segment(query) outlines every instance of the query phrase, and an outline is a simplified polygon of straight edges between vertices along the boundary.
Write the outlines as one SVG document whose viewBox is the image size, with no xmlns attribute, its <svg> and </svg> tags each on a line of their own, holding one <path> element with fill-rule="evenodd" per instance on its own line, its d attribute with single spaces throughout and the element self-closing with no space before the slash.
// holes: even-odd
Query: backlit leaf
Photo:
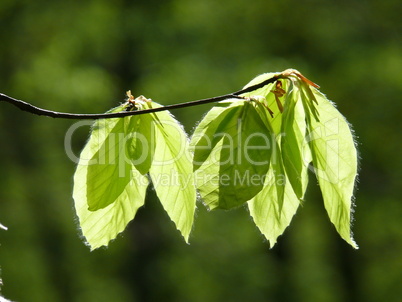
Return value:
<svg viewBox="0 0 402 302">
<path fill-rule="evenodd" d="M 233 103 L 224 103 L 229 107 L 213 107 L 204 117 L 195 130 L 190 142 L 191 147 L 194 152 L 194 157 L 193 161 L 195 176 L 196 186 L 201 195 L 206 206 L 207 206 L 211 209 L 216 208 L 219 203 L 219 197 L 220 179 L 219 170 L 220 152 L 223 142 L 222 135 L 215 135 L 218 133 L 218 129 L 224 120 L 230 120 L 234 114 L 241 109 L 237 108 L 243 106 L 243 101 L 233 101 Z"/>
<path fill-rule="evenodd" d="M 143 206 L 148 181 L 146 177 L 134 169 L 126 155 L 126 128 L 131 117 L 100 120 L 95 123 L 89 140 L 81 153 L 79 162 L 74 177 L 74 184 L 73 197 L 82 232 L 92 249 L 105 245 L 117 236 L 134 217 L 139 207 Z M 118 112 L 120 108 L 113 112 Z"/>
<path fill-rule="evenodd" d="M 272 161 L 268 171 L 264 188 L 251 200 L 248 203 L 250 213 L 256 225 L 269 242 L 272 249 L 277 240 L 277 237 L 281 235 L 290 223 L 300 204 L 299 200 L 295 194 L 290 184 L 286 178 L 285 174 L 278 174 L 278 172 L 275 168 Z M 277 192 L 279 190 L 283 190 L 283 194 Z"/>
<path fill-rule="evenodd" d="M 310 152 L 308 145 L 304 144 L 306 132 L 306 124 L 304 111 L 300 96 L 300 92 L 298 88 L 291 85 L 290 90 L 287 95 L 285 102 L 285 107 L 282 117 L 281 146 L 283 163 L 290 183 L 298 198 L 302 199 L 307 188 L 308 178 L 307 167 L 310 161 Z"/>
<path fill-rule="evenodd" d="M 167 111 L 155 113 L 157 119 L 154 119 L 155 135 L 156 147 L 154 152 L 153 161 L 150 171 L 150 175 L 157 195 L 167 213 L 187 242 L 192 228 L 194 218 L 196 198 L 196 193 L 192 165 L 192 155 L 189 150 L 188 143 L 188 138 L 180 124 Z M 152 103 L 152 107 L 161 107 L 157 103 Z"/>
<path fill-rule="evenodd" d="M 220 208 L 229 209 L 240 206 L 254 196 L 263 188 L 264 178 L 268 168 L 272 150 L 272 136 L 261 119 L 252 103 L 248 101 L 244 102 L 234 101 L 232 105 L 226 108 L 213 108 L 204 118 L 197 128 L 192 140 L 192 145 L 194 149 L 194 167 L 196 174 L 196 184 L 205 203 L 210 209 Z"/>
<path fill-rule="evenodd" d="M 312 90 L 317 103 L 315 106 L 319 116 L 319 120 L 310 115 L 307 119 L 308 130 L 309 134 L 308 138 L 311 149 L 314 168 L 315 173 L 318 180 L 323 197 L 325 207 L 331 221 L 335 226 L 340 236 L 355 248 L 358 248 L 351 235 L 351 214 L 352 200 L 355 181 L 357 174 L 357 153 L 352 133 L 346 120 L 325 96 L 315 89 Z M 305 108 L 309 110 L 313 101 L 308 97 L 309 93 L 305 92 L 303 102 Z"/>
</svg>

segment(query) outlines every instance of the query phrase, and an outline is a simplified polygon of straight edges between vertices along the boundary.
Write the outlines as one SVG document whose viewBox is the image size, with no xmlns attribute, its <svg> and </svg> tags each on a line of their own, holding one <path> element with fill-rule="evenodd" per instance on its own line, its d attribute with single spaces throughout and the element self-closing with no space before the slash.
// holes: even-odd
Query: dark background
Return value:
<svg viewBox="0 0 402 302">
<path fill-rule="evenodd" d="M 361 170 L 356 200 L 354 236 L 361 249 L 355 251 L 339 237 L 327 218 L 315 179 L 310 182 L 307 200 L 275 247 L 271 251 L 244 208 L 228 212 L 218 211 L 209 213 L 199 204 L 190 246 L 186 245 L 152 192 L 132 223 L 109 247 L 90 252 L 80 237 L 72 199 L 72 178 L 76 165 L 68 159 L 64 149 L 64 134 L 74 122 L 34 116 L 6 104 L 0 104 L 0 222 L 9 227 L 8 231 L 0 231 L 0 260 L 3 296 L 16 301 L 369 301 L 402 301 L 402 291 L 401 116 L 402 75 L 401 4 L 400 0 L 332 1 L 211 0 L 85 1 L 24 1 L 0 0 L 0 92 L 48 109 L 80 113 L 101 113 L 123 101 L 126 90 L 131 89 L 135 96 L 142 94 L 164 105 L 224 94 L 237 90 L 259 73 L 295 68 L 318 84 L 354 127 L 359 143 Z M 212 104 L 173 111 L 189 133 Z M 84 127 L 75 134 L 73 149 L 77 154 L 85 144 L 90 127 Z"/>
</svg>

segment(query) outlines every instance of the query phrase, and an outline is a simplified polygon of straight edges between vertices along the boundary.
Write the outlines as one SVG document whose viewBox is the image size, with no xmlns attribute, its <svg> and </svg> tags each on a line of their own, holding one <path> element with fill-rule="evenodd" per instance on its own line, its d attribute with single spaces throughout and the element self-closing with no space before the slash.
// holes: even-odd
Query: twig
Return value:
<svg viewBox="0 0 402 302">
<path fill-rule="evenodd" d="M 11 104 L 19 108 L 20 110 L 41 116 L 46 116 L 54 118 L 75 119 L 90 119 L 119 118 L 127 116 L 137 115 L 156 112 L 160 111 L 177 109 L 187 107 L 216 102 L 231 98 L 242 98 L 240 95 L 256 90 L 276 81 L 277 79 L 282 78 L 280 74 L 275 76 L 260 83 L 232 93 L 220 96 L 177 104 L 169 105 L 161 107 L 143 110 L 133 111 L 124 111 L 116 113 L 90 114 L 79 114 L 59 112 L 40 108 L 24 101 L 13 98 L 4 94 L 0 93 L 0 100 Z"/>
</svg>

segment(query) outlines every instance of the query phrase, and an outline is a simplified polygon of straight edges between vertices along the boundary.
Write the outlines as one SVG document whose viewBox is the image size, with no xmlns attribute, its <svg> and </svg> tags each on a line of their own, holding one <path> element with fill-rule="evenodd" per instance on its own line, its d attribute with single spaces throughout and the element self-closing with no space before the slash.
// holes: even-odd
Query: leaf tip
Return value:
<svg viewBox="0 0 402 302">
<path fill-rule="evenodd" d="M 189 236 L 185 236 L 187 237 L 183 237 L 185 241 L 186 244 L 189 245 L 190 245 L 189 238 Z"/>
<path fill-rule="evenodd" d="M 269 243 L 269 249 L 273 249 L 277 241 L 274 239 L 268 239 Z"/>
<path fill-rule="evenodd" d="M 90 252 L 92 252 L 100 248 L 102 248 L 106 249 L 108 246 L 108 244 L 113 240 L 108 240 L 98 241 L 91 239 L 85 238 L 85 242 L 84 240 L 85 245 L 89 248 Z"/>
<path fill-rule="evenodd" d="M 347 242 L 356 250 L 360 249 L 359 248 L 359 247 L 355 241 L 351 236 L 350 238 Z"/>
</svg>

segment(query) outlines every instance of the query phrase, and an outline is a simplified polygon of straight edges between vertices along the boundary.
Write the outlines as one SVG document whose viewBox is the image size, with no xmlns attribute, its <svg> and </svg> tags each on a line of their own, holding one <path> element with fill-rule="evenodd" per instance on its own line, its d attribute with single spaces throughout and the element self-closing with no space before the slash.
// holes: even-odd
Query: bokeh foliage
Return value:
<svg viewBox="0 0 402 302">
<path fill-rule="evenodd" d="M 90 253 L 78 235 L 71 194 L 75 164 L 66 157 L 63 144 L 65 133 L 73 122 L 33 116 L 5 104 L 0 107 L 0 221 L 10 229 L 0 232 L 0 263 L 3 282 L 2 293 L 10 299 L 20 301 L 343 301 L 398 301 L 402 295 L 400 284 L 402 280 L 402 206 L 400 201 L 401 175 L 401 122 L 402 68 L 400 4 L 397 0 L 339 1 L 266 1 L 159 0 L 141 1 L 20 1 L 2 0 L 0 6 L 0 91 L 49 109 L 81 113 L 103 112 L 122 101 L 126 90 L 131 89 L 136 96 L 142 94 L 163 105 L 223 94 L 237 90 L 259 73 L 295 68 L 319 84 L 353 125 L 357 134 L 362 158 L 359 189 L 357 193 L 354 233 L 361 250 L 355 251 L 339 238 L 327 219 L 318 188 L 310 184 L 305 204 L 274 249 L 269 250 L 245 209 L 228 212 L 221 211 L 209 213 L 199 204 L 190 246 L 186 245 L 158 204 L 154 192 L 149 190 L 146 203 L 126 232 L 107 248 Z M 212 105 L 206 105 L 173 112 L 191 134 L 194 124 Z M 84 127 L 74 135 L 73 150 L 78 154 L 87 139 L 89 127 Z"/>
</svg>

